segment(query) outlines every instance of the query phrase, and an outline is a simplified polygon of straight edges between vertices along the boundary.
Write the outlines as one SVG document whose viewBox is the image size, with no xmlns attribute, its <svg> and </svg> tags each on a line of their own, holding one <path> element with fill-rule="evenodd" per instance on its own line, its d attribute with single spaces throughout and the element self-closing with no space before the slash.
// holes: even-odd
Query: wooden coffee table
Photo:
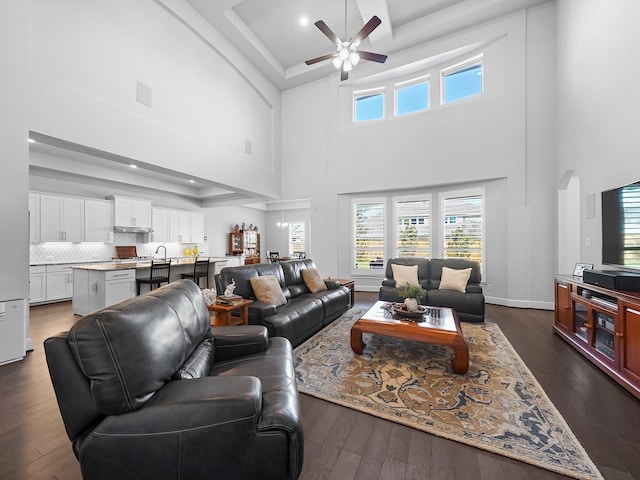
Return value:
<svg viewBox="0 0 640 480">
<path fill-rule="evenodd" d="M 463 374 L 467 372 L 469 367 L 469 359 L 468 346 L 462 334 L 457 314 L 453 309 L 444 307 L 427 307 L 432 314 L 423 316 L 424 321 L 420 322 L 410 321 L 388 309 L 382 308 L 390 302 L 378 301 L 358 320 L 354 324 L 351 329 L 351 349 L 358 354 L 362 354 L 365 346 L 362 339 L 362 333 L 369 333 L 451 347 L 455 353 L 452 362 L 453 371 L 458 374 Z"/>
</svg>

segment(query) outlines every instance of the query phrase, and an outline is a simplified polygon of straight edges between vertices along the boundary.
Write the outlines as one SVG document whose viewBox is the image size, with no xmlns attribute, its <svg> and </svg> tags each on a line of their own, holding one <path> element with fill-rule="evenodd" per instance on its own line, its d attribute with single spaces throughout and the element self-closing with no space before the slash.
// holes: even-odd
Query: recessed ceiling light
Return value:
<svg viewBox="0 0 640 480">
<path fill-rule="evenodd" d="M 130 164 L 130 167 L 135 169 L 136 167 L 137 169 L 137 165 L 133 164 Z"/>
<path fill-rule="evenodd" d="M 302 26 L 307 26 L 309 24 L 309 20 L 308 17 L 304 16 L 302 16 L 299 21 Z"/>
<path fill-rule="evenodd" d="M 31 138 L 28 138 L 28 142 L 31 143 L 35 143 L 35 140 Z"/>
<path fill-rule="evenodd" d="M 191 183 L 195 183 L 195 180 L 191 179 L 188 181 Z"/>
</svg>

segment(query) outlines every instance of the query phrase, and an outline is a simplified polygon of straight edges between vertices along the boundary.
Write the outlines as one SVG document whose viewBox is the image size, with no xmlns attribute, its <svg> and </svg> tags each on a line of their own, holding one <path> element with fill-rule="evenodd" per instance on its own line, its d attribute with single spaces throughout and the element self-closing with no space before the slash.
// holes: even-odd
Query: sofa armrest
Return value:
<svg viewBox="0 0 640 480">
<path fill-rule="evenodd" d="M 206 377 L 189 380 L 177 380 L 169 382 L 155 394 L 153 398 L 139 410 L 126 414 L 108 416 L 98 428 L 101 435 L 151 435 L 189 430 L 203 427 L 214 428 L 240 419 L 253 418 L 255 423 L 259 419 L 262 407 L 261 381 L 257 377 L 239 376 L 226 376 L 222 377 Z"/>
<path fill-rule="evenodd" d="M 265 302 L 254 300 L 248 307 L 249 314 L 249 318 L 254 321 L 257 320 L 260 324 L 264 324 L 264 318 L 276 314 L 276 306 Z"/>
<path fill-rule="evenodd" d="M 481 286 L 476 284 L 468 284 L 466 287 L 466 293 L 478 293 L 482 294 L 483 292 L 483 290 Z"/>
<path fill-rule="evenodd" d="M 261 352 L 267 349 L 268 343 L 268 335 L 266 327 L 255 325 L 241 326 L 211 327 L 211 336 L 214 340 L 215 350 L 215 362 L 249 355 Z"/>
<path fill-rule="evenodd" d="M 336 280 L 330 279 L 324 279 L 324 282 L 328 290 L 335 290 L 339 288 L 340 286 L 340 282 Z"/>
<path fill-rule="evenodd" d="M 382 281 L 382 285 L 385 286 L 392 287 L 396 287 L 396 283 L 394 279 L 392 278 L 386 278 Z"/>
<path fill-rule="evenodd" d="M 78 444 L 77 456 L 81 460 L 82 478 L 201 478 L 203 472 L 233 470 L 238 459 L 234 452 L 259 448 L 257 442 L 260 438 L 256 426 L 262 412 L 262 383 L 258 378 L 249 376 L 226 376 L 173 381 L 166 384 L 140 409 L 120 415 L 113 415 L 106 418 Z"/>
</svg>

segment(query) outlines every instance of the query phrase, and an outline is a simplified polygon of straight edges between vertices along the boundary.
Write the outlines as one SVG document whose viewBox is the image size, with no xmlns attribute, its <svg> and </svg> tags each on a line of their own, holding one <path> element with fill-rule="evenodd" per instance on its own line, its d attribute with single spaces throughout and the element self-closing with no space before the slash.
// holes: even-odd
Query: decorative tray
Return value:
<svg viewBox="0 0 640 480">
<path fill-rule="evenodd" d="M 428 308 L 423 306 L 418 306 L 418 311 L 412 312 L 407 310 L 405 305 L 401 303 L 392 303 L 391 310 L 396 314 L 411 318 L 420 318 L 427 312 Z"/>
</svg>

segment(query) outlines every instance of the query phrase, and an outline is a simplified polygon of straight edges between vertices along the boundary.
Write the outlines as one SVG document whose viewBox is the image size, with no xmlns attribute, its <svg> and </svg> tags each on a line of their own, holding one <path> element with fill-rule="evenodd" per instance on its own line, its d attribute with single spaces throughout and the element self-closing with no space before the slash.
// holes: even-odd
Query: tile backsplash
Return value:
<svg viewBox="0 0 640 480">
<path fill-rule="evenodd" d="M 160 243 L 144 243 L 146 235 L 142 234 L 114 232 L 114 243 L 81 243 L 77 244 L 65 243 L 30 244 L 30 265 L 49 263 L 79 263 L 97 261 L 107 261 L 115 258 L 115 245 L 136 245 L 138 256 L 154 256 Z M 168 257 L 184 256 L 187 248 L 191 248 L 195 244 L 165 243 Z M 201 254 L 208 255 L 207 244 L 197 244 Z M 165 253 L 161 251 L 162 256 Z"/>
</svg>

